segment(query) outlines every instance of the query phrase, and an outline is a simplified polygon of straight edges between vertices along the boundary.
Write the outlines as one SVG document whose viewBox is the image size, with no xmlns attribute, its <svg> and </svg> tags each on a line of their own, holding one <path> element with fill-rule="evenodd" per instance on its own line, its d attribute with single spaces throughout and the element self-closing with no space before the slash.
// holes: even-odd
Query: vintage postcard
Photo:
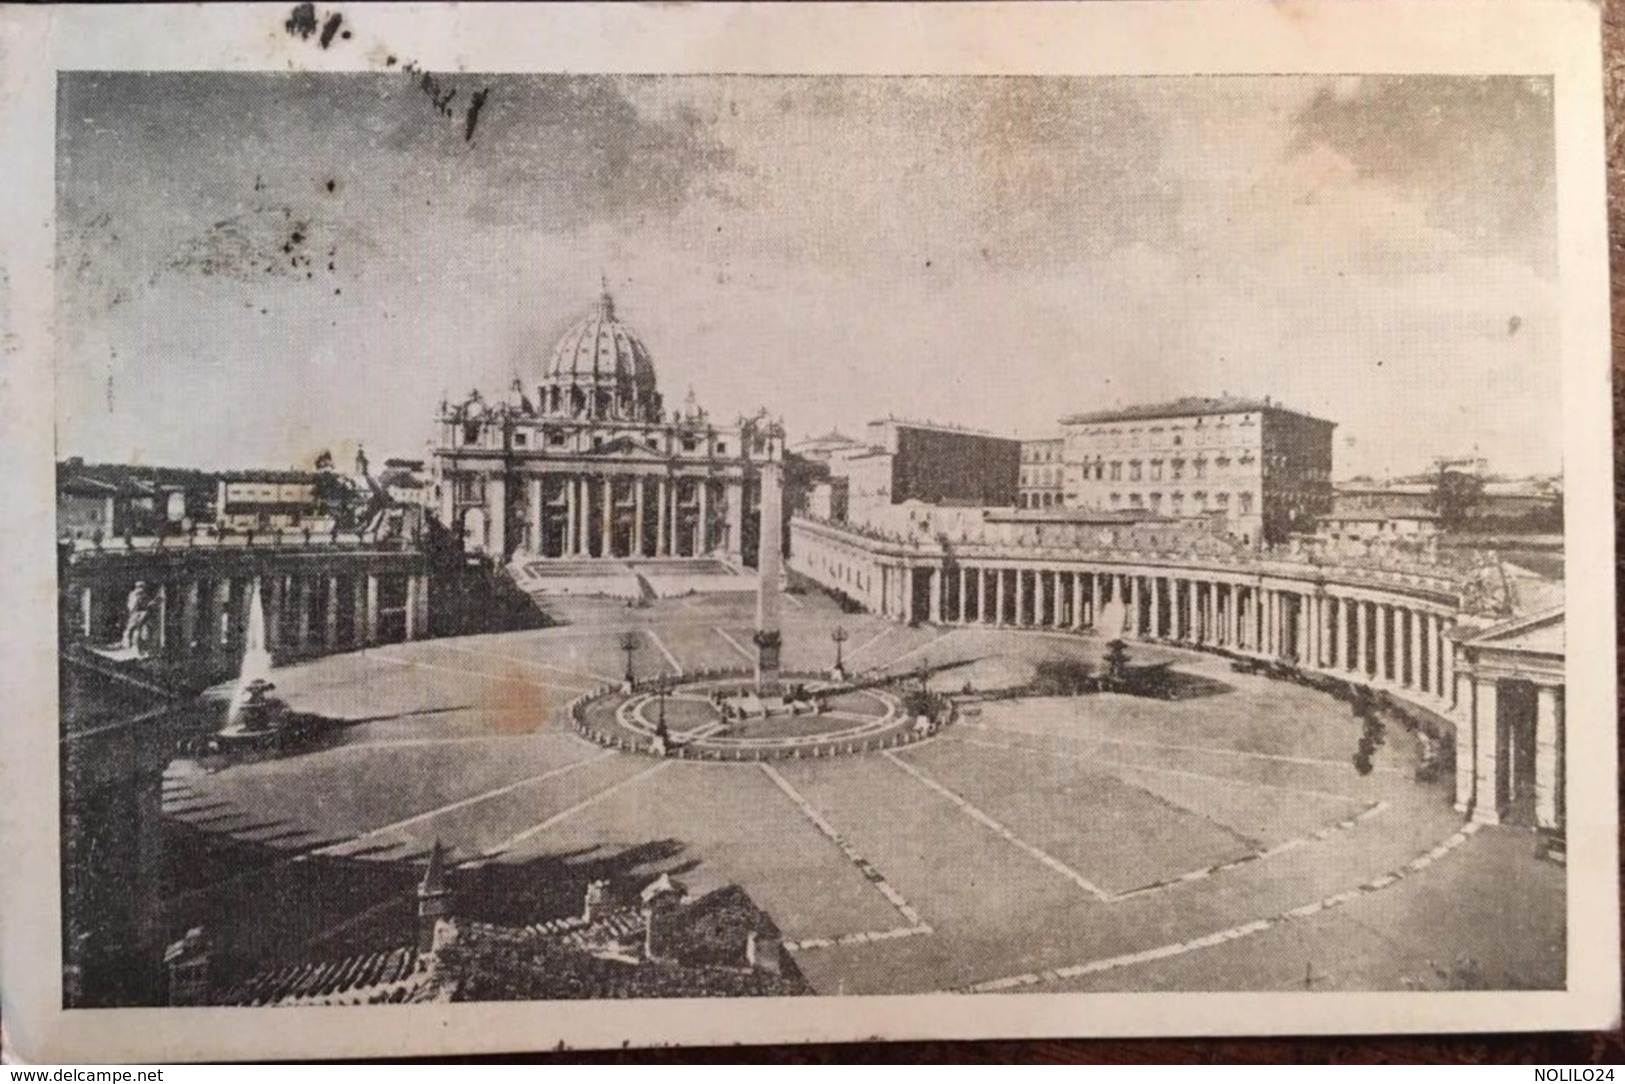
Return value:
<svg viewBox="0 0 1625 1084">
<path fill-rule="evenodd" d="M 1300 4 L 293 6 L 0 10 L 1 301 L 10 529 L 4 535 L 3 998 L 10 1057 L 56 1061 L 311 1058 L 604 1045 L 832 1039 L 1609 1027 L 1619 1013 L 1609 389 L 1598 8 L 1577 2 Z"/>
</svg>

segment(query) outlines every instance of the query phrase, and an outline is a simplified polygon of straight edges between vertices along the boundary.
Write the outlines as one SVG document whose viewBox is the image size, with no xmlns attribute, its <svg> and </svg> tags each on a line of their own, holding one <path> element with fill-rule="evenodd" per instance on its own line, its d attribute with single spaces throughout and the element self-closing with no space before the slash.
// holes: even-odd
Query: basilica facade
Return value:
<svg viewBox="0 0 1625 1084">
<path fill-rule="evenodd" d="M 505 562 L 523 558 L 626 560 L 677 557 L 715 557 L 739 564 L 754 553 L 757 468 L 773 452 L 772 425 L 764 416 L 720 424 L 689 398 L 682 408 L 669 412 L 659 389 L 652 355 L 638 334 L 618 316 L 607 289 L 588 313 L 560 338 L 537 385 L 516 379 L 506 393 L 490 399 L 475 391 L 460 403 L 442 402 L 433 457 L 440 519 L 462 538 L 465 548 Z"/>
</svg>

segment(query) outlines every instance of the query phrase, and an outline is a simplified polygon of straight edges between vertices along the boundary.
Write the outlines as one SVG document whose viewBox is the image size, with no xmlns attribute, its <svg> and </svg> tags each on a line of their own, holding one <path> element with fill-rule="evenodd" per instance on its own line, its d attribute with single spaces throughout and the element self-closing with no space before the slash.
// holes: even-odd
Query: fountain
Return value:
<svg viewBox="0 0 1625 1084">
<path fill-rule="evenodd" d="M 232 696 L 225 725 L 217 735 L 222 739 L 231 740 L 263 734 L 271 730 L 281 714 L 282 704 L 267 696 L 275 686 L 269 679 L 273 659 L 266 647 L 265 616 L 259 580 L 255 579 L 251 593 L 245 635 L 245 650 L 238 680 Z"/>
</svg>

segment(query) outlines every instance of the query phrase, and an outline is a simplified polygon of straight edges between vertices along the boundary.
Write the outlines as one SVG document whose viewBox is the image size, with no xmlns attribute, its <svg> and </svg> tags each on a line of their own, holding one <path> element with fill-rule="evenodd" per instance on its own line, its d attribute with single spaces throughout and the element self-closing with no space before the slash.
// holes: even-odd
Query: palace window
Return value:
<svg viewBox="0 0 1625 1084">
<path fill-rule="evenodd" d="M 1115 508 L 1119 506 L 1121 502 L 1121 494 L 1115 492 L 1110 494 L 1109 500 L 1112 507 Z"/>
<path fill-rule="evenodd" d="M 1144 500 L 1142 495 L 1138 493 L 1130 494 L 1130 502 L 1133 507 L 1144 507 Z"/>
<path fill-rule="evenodd" d="M 1150 494 L 1150 504 L 1153 509 L 1160 509 L 1162 498 L 1161 492 L 1154 492 Z"/>
<path fill-rule="evenodd" d="M 513 438 L 514 446 L 523 447 L 528 444 L 528 434 L 521 432 L 515 432 Z"/>
<path fill-rule="evenodd" d="M 547 444 L 552 447 L 562 447 L 565 443 L 565 435 L 562 431 L 554 430 L 550 430 L 547 434 Z"/>
<path fill-rule="evenodd" d="M 722 455 L 727 453 L 727 446 L 725 442 L 719 441 L 716 445 L 716 453 Z"/>
<path fill-rule="evenodd" d="M 1179 480 L 1183 479 L 1185 462 L 1182 458 L 1171 459 L 1172 475 L 1173 480 Z"/>
<path fill-rule="evenodd" d="M 480 439 L 481 426 L 479 422 L 465 422 L 463 425 L 463 444 L 477 444 Z"/>
<path fill-rule="evenodd" d="M 1251 514 L 1253 502 L 1251 493 L 1245 492 L 1240 495 L 1240 509 L 1243 514 Z"/>
<path fill-rule="evenodd" d="M 694 452 L 697 448 L 697 440 L 692 437 L 684 437 L 681 441 L 681 447 L 684 452 Z"/>
<path fill-rule="evenodd" d="M 1129 464 L 1129 480 L 1138 481 L 1142 480 L 1142 466 L 1139 460 L 1132 460 Z"/>
<path fill-rule="evenodd" d="M 1199 457 L 1193 461 L 1194 475 L 1196 479 L 1200 480 L 1205 478 L 1207 464 L 1205 459 Z"/>
<path fill-rule="evenodd" d="M 1163 461 L 1159 459 L 1150 460 L 1150 476 L 1152 480 L 1160 481 L 1163 477 Z"/>
<path fill-rule="evenodd" d="M 1122 465 L 1121 461 L 1113 461 L 1110 465 L 1110 480 L 1117 481 L 1121 481 L 1121 469 Z"/>
<path fill-rule="evenodd" d="M 483 475 L 460 475 L 455 478 L 454 491 L 457 502 L 479 503 L 484 501 L 485 480 Z"/>
<path fill-rule="evenodd" d="M 1228 507 L 1230 494 L 1226 492 L 1220 492 L 1215 495 L 1215 500 L 1220 507 Z"/>
</svg>

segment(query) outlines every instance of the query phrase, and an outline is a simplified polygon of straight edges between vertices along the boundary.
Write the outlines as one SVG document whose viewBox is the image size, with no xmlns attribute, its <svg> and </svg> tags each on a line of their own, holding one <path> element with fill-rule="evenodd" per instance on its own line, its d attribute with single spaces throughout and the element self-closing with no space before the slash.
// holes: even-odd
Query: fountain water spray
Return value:
<svg viewBox="0 0 1625 1084">
<path fill-rule="evenodd" d="M 256 685 L 262 687 L 267 685 L 272 663 L 271 655 L 266 647 L 265 616 L 261 594 L 260 581 L 256 578 L 253 583 L 249 604 L 247 626 L 245 632 L 245 650 L 238 681 L 232 697 L 227 722 L 228 729 L 236 727 L 244 705 L 248 702 Z"/>
</svg>

